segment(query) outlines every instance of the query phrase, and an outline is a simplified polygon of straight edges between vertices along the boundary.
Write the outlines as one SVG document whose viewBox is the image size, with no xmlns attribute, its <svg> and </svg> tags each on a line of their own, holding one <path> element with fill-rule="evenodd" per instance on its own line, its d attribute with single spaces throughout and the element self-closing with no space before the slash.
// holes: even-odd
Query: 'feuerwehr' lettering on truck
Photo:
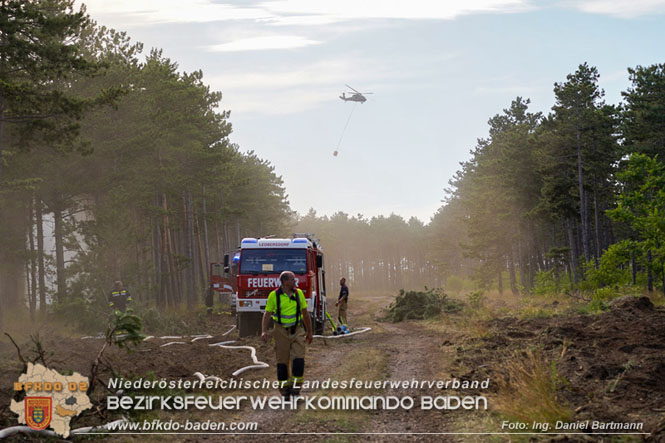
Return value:
<svg viewBox="0 0 665 443">
<path fill-rule="evenodd" d="M 280 286 L 279 278 L 267 277 L 259 277 L 255 278 L 247 278 L 247 288 L 276 288 Z M 296 278 L 296 286 L 298 286 L 298 281 Z"/>
</svg>

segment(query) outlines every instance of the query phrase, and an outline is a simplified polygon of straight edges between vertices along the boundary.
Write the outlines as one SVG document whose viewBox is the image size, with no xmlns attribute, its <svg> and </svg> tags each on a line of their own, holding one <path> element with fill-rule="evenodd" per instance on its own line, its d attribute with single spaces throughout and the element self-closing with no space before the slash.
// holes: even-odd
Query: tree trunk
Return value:
<svg viewBox="0 0 665 443">
<path fill-rule="evenodd" d="M 513 295 L 519 295 L 519 292 L 516 281 L 515 267 L 513 253 L 514 255 L 514 248 L 511 248 L 511 252 L 509 256 L 509 275 L 511 291 Z"/>
<path fill-rule="evenodd" d="M 3 144 L 4 120 L 4 109 L 5 109 L 3 96 L 0 93 L 0 190 L 4 189 L 3 188 L 3 160 L 2 162 L 4 145 Z M 4 52 L 3 55 L 0 59 L 0 73 L 4 74 Z M 4 38 L 2 44 L 5 45 Z"/>
<path fill-rule="evenodd" d="M 229 226 L 228 222 L 225 220 L 223 224 L 223 231 L 224 235 L 223 240 L 224 251 L 229 251 L 234 250 L 235 252 L 236 247 L 232 247 L 231 244 L 230 233 L 231 229 Z"/>
<path fill-rule="evenodd" d="M 215 239 L 216 257 L 215 261 L 219 262 L 221 261 L 224 254 L 222 252 L 221 242 L 220 241 L 221 233 L 219 229 L 219 223 L 216 219 L 214 225 L 215 230 L 215 234 L 214 235 Z"/>
<path fill-rule="evenodd" d="M 163 222 L 164 226 L 162 234 L 163 235 L 163 239 L 162 243 L 164 247 L 164 269 L 168 269 L 168 273 L 164 273 L 167 277 L 166 281 L 167 291 L 167 305 L 175 307 L 179 292 L 176 289 L 176 273 L 173 256 L 172 238 L 168 214 L 166 194 L 162 194 Z"/>
<path fill-rule="evenodd" d="M 186 297 L 186 293 L 183 276 L 184 268 L 181 263 L 176 263 L 176 257 L 184 255 L 183 245 L 178 243 L 178 238 L 182 241 L 183 235 L 182 230 L 176 230 L 170 229 L 170 236 L 171 234 L 170 255 L 171 265 L 173 269 L 173 277 L 175 301 L 178 305 L 183 301 L 183 297 Z"/>
<path fill-rule="evenodd" d="M 573 229 L 573 225 L 574 221 L 572 219 L 568 219 L 566 223 L 567 227 L 569 241 L 570 251 L 570 265 L 572 272 L 574 285 L 578 285 L 579 279 L 577 265 L 578 258 L 577 245 Z"/>
<path fill-rule="evenodd" d="M 62 212 L 58 202 L 56 202 L 53 209 L 54 219 L 54 232 L 56 251 L 57 297 L 59 302 L 63 301 L 66 295 L 66 280 L 65 273 L 64 250 L 64 240 Z"/>
<path fill-rule="evenodd" d="M 154 284 L 156 292 L 155 296 L 158 309 L 162 310 L 165 306 L 165 288 L 162 283 L 163 266 L 162 259 L 163 255 L 160 229 L 159 224 L 159 220 L 153 220 L 152 234 L 153 240 L 153 260 L 155 268 L 155 279 Z"/>
<path fill-rule="evenodd" d="M 205 257 L 205 270 L 206 280 L 203 287 L 207 287 L 207 285 L 210 280 L 210 256 L 209 241 L 207 219 L 207 212 L 205 190 L 205 185 L 203 188 L 202 212 L 203 232 L 204 243 Z"/>
<path fill-rule="evenodd" d="M 160 265 L 160 247 L 158 237 L 158 220 L 157 222 L 153 216 L 150 218 L 152 262 L 154 271 L 152 280 L 153 292 L 149 293 L 155 298 L 155 302 L 159 308 L 161 308 L 160 303 L 160 277 L 161 272 Z M 159 203 L 158 196 L 155 203 L 158 208 Z"/>
<path fill-rule="evenodd" d="M 576 133 L 577 149 L 578 183 L 580 198 L 580 214 L 582 230 L 582 241 L 585 260 L 589 262 L 590 255 L 590 251 L 588 239 L 588 229 L 587 222 L 585 198 L 583 184 L 583 169 L 582 164 L 581 141 L 581 137 L 579 128 L 577 128 Z"/>
<path fill-rule="evenodd" d="M 503 286 L 502 267 L 500 266 L 498 270 L 498 288 L 499 294 L 503 295 Z"/>
<path fill-rule="evenodd" d="M 41 198 L 37 197 L 35 206 L 37 231 L 37 257 L 39 266 L 38 270 L 39 290 L 39 303 L 40 315 L 43 316 L 46 314 L 46 290 L 45 277 L 46 269 L 45 271 L 44 248 L 43 222 L 42 203 Z"/>
<path fill-rule="evenodd" d="M 185 222 L 186 230 L 185 232 L 186 236 L 185 240 L 186 250 L 186 254 L 189 260 L 189 265 L 187 275 L 188 279 L 187 290 L 187 305 L 190 310 L 194 309 L 195 299 L 195 268 L 194 251 L 192 209 L 192 198 L 190 192 L 185 192 Z"/>
<path fill-rule="evenodd" d="M 195 210 L 194 215 L 196 237 L 197 253 L 196 255 L 198 260 L 199 278 L 200 285 L 199 288 L 207 288 L 208 286 L 209 278 L 208 273 L 205 269 L 209 269 L 209 265 L 206 265 L 206 260 L 204 257 L 204 248 L 203 243 L 201 237 L 202 235 L 198 215 Z"/>
<path fill-rule="evenodd" d="M 29 262 L 28 260 L 24 260 L 24 273 L 28 299 L 30 312 L 30 318 L 32 323 L 34 320 L 34 306 L 32 305 L 33 301 L 33 291 L 34 287 L 31 284 L 31 273 Z"/>
<path fill-rule="evenodd" d="M 600 217 L 597 198 L 597 194 L 595 182 L 595 175 L 594 178 L 593 200 L 594 208 L 595 242 L 595 268 L 598 269 L 599 264 L 599 260 L 601 256 L 600 226 Z"/>
<path fill-rule="evenodd" d="M 526 263 L 524 259 L 524 254 L 523 249 L 521 232 L 518 232 L 518 263 L 520 275 L 520 284 L 523 289 L 527 287 L 526 267 Z"/>
<path fill-rule="evenodd" d="M 30 284 L 29 299 L 30 316 L 32 321 L 34 321 L 36 306 L 37 290 L 36 259 L 34 239 L 34 230 L 33 207 L 33 195 L 29 199 L 28 210 L 29 214 L 28 219 L 28 232 L 30 251 L 30 269 L 29 273 L 31 285 Z"/>
<path fill-rule="evenodd" d="M 653 292 L 653 282 L 652 261 L 652 254 L 650 250 L 647 253 L 647 284 L 649 293 Z"/>
</svg>

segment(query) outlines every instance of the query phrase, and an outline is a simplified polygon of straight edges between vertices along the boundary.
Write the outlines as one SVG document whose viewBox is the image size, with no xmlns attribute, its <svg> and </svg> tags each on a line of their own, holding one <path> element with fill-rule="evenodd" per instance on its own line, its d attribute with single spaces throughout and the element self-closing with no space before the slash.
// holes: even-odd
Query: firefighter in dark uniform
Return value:
<svg viewBox="0 0 665 443">
<path fill-rule="evenodd" d="M 268 329 L 272 317 L 274 325 L 272 332 L 277 364 L 277 378 L 280 383 L 280 391 L 287 400 L 291 395 L 299 395 L 304 373 L 305 359 L 305 341 L 308 345 L 313 341 L 311 320 L 307 308 L 307 302 L 302 291 L 295 287 L 296 279 L 293 272 L 285 271 L 280 276 L 280 287 L 269 294 L 262 322 L 262 339 L 267 343 L 269 338 Z M 291 375 L 289 378 L 289 363 L 291 363 Z"/>
<path fill-rule="evenodd" d="M 349 292 L 348 288 L 345 283 L 346 282 L 345 278 L 340 278 L 340 291 L 336 306 L 338 306 L 338 319 L 340 324 L 346 326 L 348 301 Z"/>
<path fill-rule="evenodd" d="M 123 288 L 122 281 L 119 280 L 114 283 L 115 289 L 111 291 L 108 298 L 109 306 L 115 310 L 123 311 L 123 312 L 127 309 L 128 303 L 132 301 L 129 291 Z"/>
</svg>

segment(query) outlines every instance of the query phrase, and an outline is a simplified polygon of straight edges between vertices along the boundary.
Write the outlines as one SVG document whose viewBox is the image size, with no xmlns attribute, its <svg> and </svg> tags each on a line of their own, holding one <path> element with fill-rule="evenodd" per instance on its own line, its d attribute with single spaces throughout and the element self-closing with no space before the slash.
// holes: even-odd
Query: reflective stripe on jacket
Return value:
<svg viewBox="0 0 665 443">
<path fill-rule="evenodd" d="M 277 303 L 277 289 L 269 294 L 266 306 L 266 310 L 273 313 L 272 317 L 275 322 L 280 324 L 284 327 L 290 327 L 295 325 L 298 319 L 298 323 L 302 323 L 302 316 L 297 311 L 297 305 L 295 297 L 291 297 L 280 291 L 280 312 L 281 322 L 277 315 L 277 311 L 276 307 Z M 306 309 L 307 303 L 302 290 L 295 288 L 294 296 L 296 293 L 300 300 L 300 310 Z"/>
</svg>

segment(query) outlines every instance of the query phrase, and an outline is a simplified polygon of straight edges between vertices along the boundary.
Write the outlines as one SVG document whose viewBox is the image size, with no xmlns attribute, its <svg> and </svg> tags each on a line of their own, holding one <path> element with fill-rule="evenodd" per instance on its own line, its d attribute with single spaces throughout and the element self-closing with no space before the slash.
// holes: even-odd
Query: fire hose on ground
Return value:
<svg viewBox="0 0 665 443">
<path fill-rule="evenodd" d="M 364 327 L 357 330 L 339 335 L 329 335 L 331 336 L 323 335 L 314 335 L 312 336 L 316 338 L 333 339 L 346 338 L 354 335 L 364 333 L 369 331 L 373 328 L 369 327 Z"/>
<path fill-rule="evenodd" d="M 259 361 L 256 354 L 256 349 L 251 346 L 231 346 L 230 344 L 236 342 L 232 340 L 211 344 L 207 346 L 214 347 L 218 347 L 226 349 L 246 349 L 250 351 L 250 356 L 253 362 L 253 364 L 238 369 L 232 373 L 232 376 L 236 376 L 248 370 L 255 369 L 262 369 L 270 367 L 267 363 Z M 332 339 L 336 339 L 348 337 L 370 331 L 371 327 L 365 327 L 351 332 L 347 332 L 343 334 L 327 336 L 325 335 L 314 335 L 315 338 Z M 213 338 L 213 336 L 206 334 L 200 334 L 196 335 L 192 335 L 192 339 L 190 343 L 200 340 Z M 164 347 L 188 343 L 184 341 L 170 341 L 159 346 Z M 172 336 L 162 336 L 158 339 L 169 339 L 173 340 L 185 338 L 181 336 L 170 335 Z M 206 376 L 199 372 L 193 374 L 203 380 L 209 379 L 210 377 L 219 378 L 214 376 Z M 101 336 L 86 336 L 81 339 L 88 339 L 105 338 Z M 226 336 L 234 330 L 237 326 L 233 326 L 229 330 L 221 335 Z M 156 338 L 153 336 L 146 336 L 143 341 L 147 341 Z"/>
<path fill-rule="evenodd" d="M 256 355 L 256 349 L 251 346 L 229 346 L 236 341 L 232 340 L 210 344 L 207 346 L 214 347 L 218 347 L 226 349 L 245 349 L 249 350 L 253 364 L 240 368 L 231 374 L 235 377 L 250 369 L 261 369 L 268 368 L 269 364 L 259 361 Z M 54 431 L 44 430 L 37 431 L 27 426 L 14 426 L 0 430 L 0 439 L 8 437 L 21 432 L 43 436 L 52 437 L 59 437 Z M 96 431 L 111 430 L 121 423 L 129 421 L 125 418 L 123 418 L 100 426 L 79 428 L 71 431 L 72 435 L 91 433 Z M 353 335 L 364 333 L 369 331 L 373 328 L 365 327 L 358 330 L 339 335 L 314 335 L 315 338 L 334 339 L 349 337 Z M 219 377 L 212 375 L 207 376 L 198 371 L 193 374 L 201 381 L 222 381 Z M 190 343 L 203 339 L 209 339 L 214 337 L 205 333 L 198 335 L 193 335 Z M 160 345 L 162 347 L 178 344 L 186 344 L 186 342 L 180 341 L 170 342 Z M 182 339 L 184 336 L 163 336 L 159 339 Z M 103 336 L 86 336 L 81 339 L 103 339 Z M 226 336 L 236 328 L 234 326 L 221 336 Z M 154 336 L 149 336 L 143 339 L 146 341 L 155 338 Z"/>
</svg>

